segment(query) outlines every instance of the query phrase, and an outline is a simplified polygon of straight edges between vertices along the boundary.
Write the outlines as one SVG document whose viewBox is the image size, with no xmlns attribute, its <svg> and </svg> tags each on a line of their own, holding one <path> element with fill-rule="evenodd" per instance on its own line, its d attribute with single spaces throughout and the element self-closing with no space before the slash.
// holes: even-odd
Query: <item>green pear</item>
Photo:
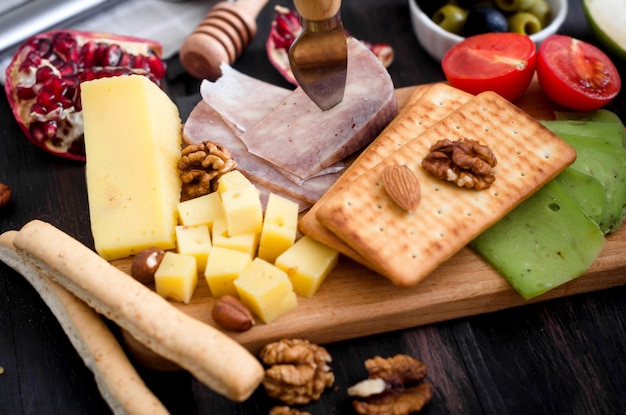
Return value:
<svg viewBox="0 0 626 415">
<path fill-rule="evenodd" d="M 602 43 L 605 47 L 623 59 L 626 59 L 626 26 L 623 19 L 626 14 L 626 1 L 622 0 L 583 0 L 583 9 L 590 27 L 598 41 Z"/>
</svg>

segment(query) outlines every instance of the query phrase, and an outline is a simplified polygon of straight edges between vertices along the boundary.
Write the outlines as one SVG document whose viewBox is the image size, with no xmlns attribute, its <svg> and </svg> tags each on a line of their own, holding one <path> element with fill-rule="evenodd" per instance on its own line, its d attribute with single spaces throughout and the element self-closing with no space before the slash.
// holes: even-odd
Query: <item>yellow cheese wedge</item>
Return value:
<svg viewBox="0 0 626 415">
<path fill-rule="evenodd" d="M 197 272 L 204 272 L 208 258 L 212 248 L 212 244 L 208 225 L 204 224 L 205 225 L 187 226 L 180 225 L 175 228 L 177 241 L 177 252 L 182 255 L 192 256 L 196 258 Z"/>
<path fill-rule="evenodd" d="M 241 251 L 247 253 L 251 259 L 256 255 L 259 241 L 259 233 L 251 233 L 232 236 L 229 236 L 228 229 L 225 218 L 219 218 L 214 221 L 212 231 L 212 242 L 214 247 L 217 246 Z"/>
<path fill-rule="evenodd" d="M 327 246 L 307 236 L 303 236 L 293 245 L 278 257 L 275 262 L 276 266 L 286 272 L 292 283 L 295 291 L 298 295 L 309 298 L 317 291 L 327 276 L 337 264 L 338 260 L 338 251 Z"/>
<path fill-rule="evenodd" d="M 175 248 L 175 227 L 177 223 L 177 205 L 179 201 L 181 184 L 176 166 L 181 154 L 181 121 L 177 107 L 159 87 L 143 76 L 134 75 L 98 79 L 81 83 L 86 157 L 86 177 L 92 230 L 96 251 L 107 260 L 127 257 L 153 245 L 167 250 Z"/>
<path fill-rule="evenodd" d="M 212 295 L 215 297 L 220 297 L 224 295 L 238 296 L 234 283 L 244 269 L 252 260 L 251 256 L 247 253 L 232 249 L 214 246 L 208 259 L 204 274 L 206 280 Z"/>
<path fill-rule="evenodd" d="M 183 255 L 168 251 L 165 254 L 155 274 L 155 288 L 157 293 L 163 297 L 171 299 L 180 302 L 189 303 L 197 284 L 198 278 L 197 267 L 195 257 Z"/>
<path fill-rule="evenodd" d="M 192 226 L 204 224 L 211 227 L 215 218 L 223 217 L 223 211 L 219 194 L 215 192 L 178 203 L 177 207 L 178 211 L 180 224 L 187 226 Z"/>
<path fill-rule="evenodd" d="M 236 188 L 221 193 L 221 199 L 229 236 L 233 236 L 261 232 L 263 220 L 263 210 L 258 189 L 253 185 Z"/>
<path fill-rule="evenodd" d="M 297 299 L 291 283 L 286 273 L 263 259 L 257 257 L 244 268 L 240 275 L 234 282 L 240 300 L 257 316 L 266 323 L 270 323 L 297 306 Z"/>
<path fill-rule="evenodd" d="M 273 263 L 277 257 L 291 246 L 292 246 L 296 238 L 299 207 L 297 203 L 270 192 L 267 202 L 259 244 L 258 256 L 267 261 Z"/>
</svg>

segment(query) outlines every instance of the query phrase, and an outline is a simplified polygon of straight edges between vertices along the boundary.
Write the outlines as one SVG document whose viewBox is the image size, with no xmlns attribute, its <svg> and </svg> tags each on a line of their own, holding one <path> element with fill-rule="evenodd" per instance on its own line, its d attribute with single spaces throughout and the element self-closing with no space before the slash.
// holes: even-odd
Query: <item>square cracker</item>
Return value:
<svg viewBox="0 0 626 415">
<path fill-rule="evenodd" d="M 576 157 L 576 151 L 523 111 L 495 93 L 485 92 L 472 99 L 355 180 L 351 184 L 338 190 L 318 208 L 316 218 L 371 263 L 396 285 L 409 286 L 416 284 L 442 263 L 573 162 Z M 493 169 L 497 180 L 486 190 L 465 189 L 430 175 L 420 165 L 433 143 L 445 138 L 453 141 L 467 138 L 476 140 L 490 148 L 497 158 L 497 166 Z M 412 212 L 403 211 L 388 197 L 381 183 L 381 174 L 386 166 L 395 165 L 407 165 L 416 175 L 420 183 L 421 195 L 419 206 Z"/>
<path fill-rule="evenodd" d="M 471 99 L 474 96 L 443 83 L 438 83 L 420 86 L 412 93 L 407 103 L 400 112 L 388 126 L 359 156 L 324 195 L 299 221 L 299 231 L 337 250 L 343 254 L 360 263 L 376 270 L 376 265 L 371 263 L 330 231 L 317 220 L 316 215 L 318 208 L 336 192 L 343 187 L 349 186 L 352 181 L 389 156 L 399 148 L 420 134 L 439 120 Z"/>
</svg>

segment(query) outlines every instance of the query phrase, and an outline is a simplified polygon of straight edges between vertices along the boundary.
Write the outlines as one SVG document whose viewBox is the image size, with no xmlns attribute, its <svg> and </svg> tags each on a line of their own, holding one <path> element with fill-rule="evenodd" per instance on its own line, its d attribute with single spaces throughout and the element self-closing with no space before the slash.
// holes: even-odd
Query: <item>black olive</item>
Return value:
<svg viewBox="0 0 626 415">
<path fill-rule="evenodd" d="M 463 36 L 470 36 L 490 32 L 505 32 L 509 31 L 508 23 L 506 17 L 499 11 L 495 8 L 491 7 L 477 7 L 469 11 L 463 30 Z"/>
</svg>

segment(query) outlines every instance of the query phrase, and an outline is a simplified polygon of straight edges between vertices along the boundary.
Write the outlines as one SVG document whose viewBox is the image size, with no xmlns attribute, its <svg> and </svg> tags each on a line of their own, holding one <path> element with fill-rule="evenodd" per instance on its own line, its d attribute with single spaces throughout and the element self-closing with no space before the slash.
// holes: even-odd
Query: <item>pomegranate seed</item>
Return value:
<svg viewBox="0 0 626 415">
<path fill-rule="evenodd" d="M 76 73 L 78 69 L 78 66 L 76 62 L 68 62 L 58 67 L 59 73 L 60 71 L 61 76 L 66 76 L 71 75 Z"/>
<path fill-rule="evenodd" d="M 135 63 L 135 57 L 129 53 L 123 53 L 118 63 L 119 66 L 123 66 L 134 67 Z"/>
<path fill-rule="evenodd" d="M 98 46 L 95 41 L 90 40 L 82 46 L 80 56 L 80 66 L 84 68 L 93 66 L 96 62 L 96 57 Z"/>
<path fill-rule="evenodd" d="M 37 103 L 34 103 L 30 108 L 31 113 L 35 115 L 39 115 L 42 116 L 46 114 L 47 114 L 48 110 L 44 107 Z"/>
<path fill-rule="evenodd" d="M 35 98 L 36 94 L 32 87 L 28 87 L 18 86 L 16 90 L 18 98 L 21 100 L 30 100 Z"/>
<path fill-rule="evenodd" d="M 77 46 L 77 41 L 70 33 L 66 32 L 59 32 L 53 36 L 52 43 L 55 51 L 60 55 L 64 57 L 68 61 L 72 61 L 78 59 Z"/>
<path fill-rule="evenodd" d="M 59 96 L 64 95 L 67 89 L 67 85 L 64 80 L 60 78 L 55 76 L 48 79 L 44 84 L 44 89 L 45 89 L 55 95 Z"/>
<path fill-rule="evenodd" d="M 41 57 L 36 52 L 32 51 L 30 52 L 29 52 L 24 60 L 20 66 L 20 71 L 27 69 L 39 67 L 41 63 Z"/>
<path fill-rule="evenodd" d="M 63 79 L 69 89 L 73 89 L 77 88 L 80 81 L 79 80 L 77 75 L 76 74 L 72 74 L 72 76 L 64 76 Z"/>
<path fill-rule="evenodd" d="M 56 137 L 57 133 L 57 125 L 58 127 L 57 121 L 49 121 L 43 124 L 43 132 L 45 137 L 49 139 L 52 139 Z"/>
<path fill-rule="evenodd" d="M 50 39 L 46 38 L 40 38 L 36 40 L 34 47 L 36 51 L 37 55 L 43 58 L 47 58 L 51 53 L 53 49 L 52 42 Z"/>
<path fill-rule="evenodd" d="M 47 89 L 43 88 L 39 91 L 39 93 L 37 97 L 37 104 L 45 108 L 49 107 L 55 103 L 57 98 L 55 94 L 51 91 Z"/>
<path fill-rule="evenodd" d="M 35 77 L 35 81 L 38 83 L 43 83 L 51 77 L 54 76 L 54 70 L 49 66 L 44 66 L 37 69 Z"/>
<path fill-rule="evenodd" d="M 145 57 L 149 70 L 154 76 L 155 78 L 160 79 L 164 78 L 166 74 L 166 66 L 164 62 L 153 54 L 151 54 Z"/>
<path fill-rule="evenodd" d="M 61 108 L 66 109 L 72 107 L 74 104 L 73 96 L 62 96 L 58 98 L 60 99 L 59 100 L 58 104 L 59 104 Z"/>
<path fill-rule="evenodd" d="M 104 66 L 117 66 L 120 60 L 122 53 L 120 46 L 115 44 L 112 44 L 107 48 L 105 56 Z"/>
<path fill-rule="evenodd" d="M 95 79 L 96 79 L 96 74 L 94 70 L 92 69 L 87 69 L 80 73 L 80 81 L 82 82 L 89 81 Z"/>
</svg>

